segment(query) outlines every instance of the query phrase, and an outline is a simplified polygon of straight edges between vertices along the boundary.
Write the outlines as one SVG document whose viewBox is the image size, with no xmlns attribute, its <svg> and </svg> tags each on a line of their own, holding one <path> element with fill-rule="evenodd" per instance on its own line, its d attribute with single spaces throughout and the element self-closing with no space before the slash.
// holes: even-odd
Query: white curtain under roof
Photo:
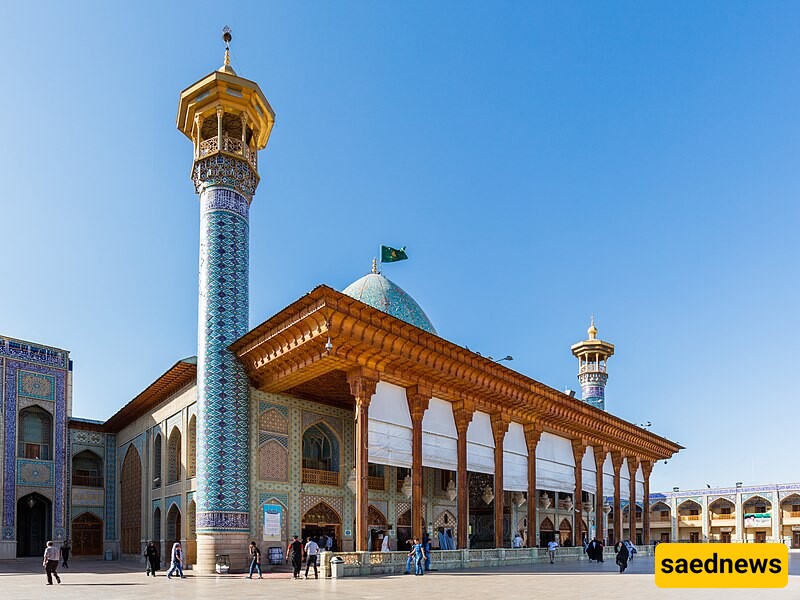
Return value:
<svg viewBox="0 0 800 600">
<path fill-rule="evenodd" d="M 528 484 L 527 470 L 528 466 L 527 446 L 523 426 L 515 422 L 511 422 L 503 442 L 503 490 L 526 492 Z"/>
<path fill-rule="evenodd" d="M 636 502 L 641 504 L 644 499 L 644 477 L 641 465 L 640 464 L 635 476 L 636 484 Z"/>
<path fill-rule="evenodd" d="M 621 500 L 630 500 L 630 476 L 628 468 L 628 463 L 627 459 L 624 459 L 622 464 L 621 471 L 620 496 Z M 613 486 L 612 489 L 612 496 L 613 494 Z"/>
<path fill-rule="evenodd" d="M 423 466 L 457 471 L 458 466 L 457 441 L 457 432 L 453 415 L 451 403 L 437 398 L 431 398 L 429 406 L 424 415 L 422 424 L 423 434 Z"/>
<path fill-rule="evenodd" d="M 613 463 L 611 459 L 610 453 L 607 453 L 603 466 L 603 497 L 608 498 L 614 496 L 614 474 Z"/>
<path fill-rule="evenodd" d="M 476 410 L 467 430 L 467 469 L 471 471 L 489 474 L 494 474 L 494 438 L 492 432 L 490 415 Z"/>
<path fill-rule="evenodd" d="M 536 447 L 536 468 L 537 490 L 549 490 L 570 493 L 574 493 L 575 487 L 574 457 L 570 440 L 544 431 Z"/>
<path fill-rule="evenodd" d="M 379 382 L 370 403 L 369 410 L 368 430 L 369 442 L 369 461 L 373 463 L 408 468 L 412 467 L 412 426 L 405 392 L 404 388 L 384 382 Z"/>
<path fill-rule="evenodd" d="M 594 458 L 594 452 L 593 447 L 588 446 L 582 460 L 582 484 L 583 490 L 596 495 L 597 486 L 596 483 L 596 466 Z"/>
</svg>

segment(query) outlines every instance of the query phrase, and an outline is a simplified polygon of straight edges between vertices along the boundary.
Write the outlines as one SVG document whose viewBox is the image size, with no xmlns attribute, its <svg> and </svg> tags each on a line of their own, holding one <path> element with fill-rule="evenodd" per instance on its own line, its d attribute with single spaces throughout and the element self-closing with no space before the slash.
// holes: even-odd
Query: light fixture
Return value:
<svg viewBox="0 0 800 600">
<path fill-rule="evenodd" d="M 736 488 L 741 488 L 743 484 L 743 482 L 736 482 Z"/>
<path fill-rule="evenodd" d="M 607 502 L 606 501 L 603 505 L 602 509 L 604 514 L 607 516 L 611 511 L 611 505 Z"/>
<path fill-rule="evenodd" d="M 542 508 L 545 509 L 549 508 L 551 505 L 551 500 L 546 491 L 541 495 L 540 499 L 540 503 Z"/>
<path fill-rule="evenodd" d="M 488 505 L 492 502 L 495 496 L 491 487 L 487 485 L 484 489 L 482 497 L 483 501 Z"/>
<path fill-rule="evenodd" d="M 412 497 L 413 489 L 413 482 L 411 474 L 408 474 L 404 479 L 403 484 L 401 490 L 404 495 L 408 498 Z"/>
<path fill-rule="evenodd" d="M 346 485 L 353 495 L 356 495 L 357 491 L 357 477 L 356 468 L 353 468 L 349 477 Z"/>
<path fill-rule="evenodd" d="M 29 508 L 32 509 L 33 509 L 36 503 L 36 502 L 33 496 L 32 495 L 28 497 L 27 503 Z"/>
<path fill-rule="evenodd" d="M 673 487 L 673 492 L 679 492 L 679 487 L 675 486 L 677 487 Z"/>
<path fill-rule="evenodd" d="M 446 490 L 446 494 L 449 500 L 452 501 L 457 497 L 457 491 L 456 486 L 454 481 L 451 477 Z"/>
<path fill-rule="evenodd" d="M 565 507 L 567 511 L 571 510 L 574 506 L 574 504 L 571 496 L 567 495 L 565 502 Z"/>
<path fill-rule="evenodd" d="M 511 355 L 507 355 L 506 357 L 494 360 L 496 361 L 494 362 L 509 361 L 513 361 L 513 357 Z"/>
</svg>

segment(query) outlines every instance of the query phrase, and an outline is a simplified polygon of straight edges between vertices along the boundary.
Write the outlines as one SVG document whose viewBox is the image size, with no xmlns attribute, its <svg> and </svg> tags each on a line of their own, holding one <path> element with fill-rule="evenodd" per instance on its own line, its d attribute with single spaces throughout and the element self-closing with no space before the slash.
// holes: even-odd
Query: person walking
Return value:
<svg viewBox="0 0 800 600">
<path fill-rule="evenodd" d="M 431 541 L 426 531 L 423 535 L 422 541 L 423 549 L 425 553 L 425 559 L 424 568 L 425 572 L 430 571 L 431 551 Z"/>
<path fill-rule="evenodd" d="M 43 558 L 43 566 L 45 569 L 47 580 L 46 585 L 53 585 L 52 579 L 53 575 L 59 585 L 61 580 L 57 572 L 57 569 L 59 565 L 59 559 L 60 553 L 59 549 L 55 547 L 53 541 L 48 541 L 46 547 Z"/>
<path fill-rule="evenodd" d="M 153 577 L 156 577 L 156 572 L 160 566 L 160 557 L 158 549 L 153 541 L 151 539 L 146 547 L 144 554 L 147 564 L 146 574 L 148 577 L 151 573 Z"/>
<path fill-rule="evenodd" d="M 616 563 L 619 567 L 619 573 L 622 574 L 626 569 L 628 565 L 629 553 L 627 546 L 624 542 L 618 542 L 615 546 L 616 558 Z"/>
<path fill-rule="evenodd" d="M 548 542 L 547 546 L 550 560 L 550 564 L 554 564 L 554 559 L 556 550 L 559 546 L 555 540 L 551 540 L 553 541 Z"/>
<path fill-rule="evenodd" d="M 632 562 L 634 558 L 634 556 L 637 552 L 637 550 L 630 539 L 628 539 L 623 542 L 625 545 L 628 551 L 629 557 L 629 561 Z"/>
<path fill-rule="evenodd" d="M 287 548 L 286 560 L 291 562 L 293 569 L 293 578 L 298 580 L 302 564 L 303 545 L 298 539 L 298 535 L 294 535 L 292 540 L 289 544 Z"/>
<path fill-rule="evenodd" d="M 413 557 L 415 568 L 415 575 L 424 575 L 424 567 L 426 554 L 424 546 L 418 538 L 413 539 L 414 543 L 408 557 Z"/>
<path fill-rule="evenodd" d="M 312 537 L 308 537 L 304 550 L 306 557 L 306 569 L 304 578 L 308 579 L 309 570 L 311 566 L 313 566 L 315 579 L 318 579 L 318 569 L 317 565 L 320 548 L 318 544 L 314 541 Z"/>
<path fill-rule="evenodd" d="M 263 578 L 261 567 L 261 551 L 257 546 L 255 541 L 251 541 L 249 548 L 249 553 L 251 560 L 249 570 L 249 574 L 248 578 L 252 579 L 253 574 L 254 570 L 258 571 L 259 578 Z"/>
<path fill-rule="evenodd" d="M 522 548 L 523 546 L 523 541 L 521 536 L 518 532 L 513 539 L 511 543 L 511 547 L 517 549 Z"/>
<path fill-rule="evenodd" d="M 413 553 L 414 539 L 410 539 L 406 541 L 406 546 L 411 549 L 407 556 L 407 560 L 405 569 L 404 574 L 410 574 L 411 567 L 414 562 L 414 551 Z"/>
<path fill-rule="evenodd" d="M 186 578 L 182 569 L 182 551 L 180 542 L 174 542 L 171 553 L 171 565 L 166 575 L 167 579 L 171 579 L 172 573 L 177 571 L 181 578 Z"/>
<path fill-rule="evenodd" d="M 71 548 L 71 543 L 70 545 L 69 539 L 65 539 L 60 548 L 62 560 L 62 566 L 65 568 L 69 568 L 68 562 Z"/>
</svg>

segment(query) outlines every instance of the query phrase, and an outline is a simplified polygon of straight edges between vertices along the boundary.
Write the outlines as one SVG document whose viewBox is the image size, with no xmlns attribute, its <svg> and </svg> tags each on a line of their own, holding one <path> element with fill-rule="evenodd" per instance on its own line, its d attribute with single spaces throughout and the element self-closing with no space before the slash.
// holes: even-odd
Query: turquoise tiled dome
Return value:
<svg viewBox="0 0 800 600">
<path fill-rule="evenodd" d="M 343 293 L 352 297 L 364 303 L 433 334 L 438 334 L 425 313 L 413 298 L 397 285 L 379 273 L 370 273 L 354 282 L 344 289 Z"/>
</svg>

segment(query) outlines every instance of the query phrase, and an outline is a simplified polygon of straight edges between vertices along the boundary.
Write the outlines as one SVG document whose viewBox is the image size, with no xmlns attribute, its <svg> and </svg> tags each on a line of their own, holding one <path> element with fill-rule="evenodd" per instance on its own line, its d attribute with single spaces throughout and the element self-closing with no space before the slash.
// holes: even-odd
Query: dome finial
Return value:
<svg viewBox="0 0 800 600">
<path fill-rule="evenodd" d="M 224 62 L 223 66 L 218 71 L 229 73 L 235 75 L 235 71 L 233 69 L 230 65 L 230 54 L 229 56 L 230 43 L 232 39 L 231 28 L 227 25 L 223 27 L 222 34 L 223 32 L 222 38 L 225 44 L 225 51 Z"/>
<path fill-rule="evenodd" d="M 377 265 L 377 259 L 375 258 L 373 258 L 372 265 L 372 271 L 370 271 L 374 274 L 378 274 L 379 273 Z"/>
<path fill-rule="evenodd" d="M 588 335 L 589 333 L 589 338 L 592 340 L 596 339 L 597 329 L 595 326 L 594 321 L 594 317 L 592 314 L 591 319 L 591 323 L 589 328 L 587 331 Z"/>
</svg>

